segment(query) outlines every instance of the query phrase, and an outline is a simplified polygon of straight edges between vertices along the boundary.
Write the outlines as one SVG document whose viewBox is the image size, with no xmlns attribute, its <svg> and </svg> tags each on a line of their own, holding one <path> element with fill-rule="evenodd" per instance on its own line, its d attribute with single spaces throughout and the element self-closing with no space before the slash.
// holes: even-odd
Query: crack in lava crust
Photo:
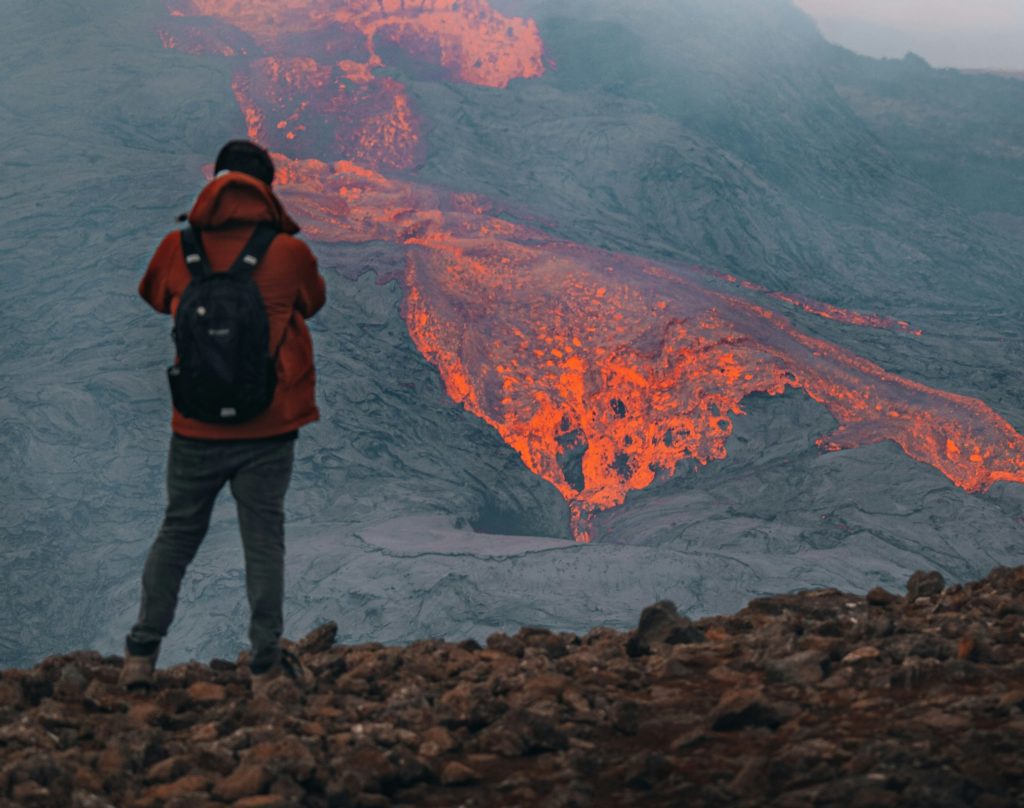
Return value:
<svg viewBox="0 0 1024 808">
<path fill-rule="evenodd" d="M 408 247 L 405 318 L 416 347 L 440 372 L 450 397 L 493 426 L 533 472 L 552 483 L 571 505 L 577 539 L 589 540 L 588 515 L 621 504 L 629 493 L 673 473 L 683 460 L 701 464 L 726 457 L 725 443 L 744 396 L 801 388 L 830 411 L 840 426 L 818 444 L 834 451 L 892 439 L 910 457 L 933 466 L 967 491 L 982 491 L 1001 480 L 1024 483 L 1024 438 L 984 403 L 906 380 L 844 349 L 803 334 L 775 311 L 714 288 L 712 274 L 696 268 L 658 264 L 562 241 L 494 216 L 486 199 L 432 189 L 373 169 L 409 169 L 422 158 L 419 123 L 399 82 L 373 74 L 382 63 L 376 49 L 383 38 L 415 57 L 445 69 L 452 79 L 497 87 L 542 73 L 542 44 L 532 21 L 503 18 L 481 0 L 390 0 L 241 2 L 193 0 L 175 5 L 179 13 L 228 19 L 254 41 L 253 61 L 236 76 L 234 88 L 252 135 L 278 149 L 279 185 L 313 238 L 334 241 L 388 240 Z M 776 293 L 740 281 L 743 288 L 829 318 L 870 327 L 908 330 L 907 324 Z M 163 39 L 172 46 L 226 52 L 209 31 L 190 42 L 184 31 Z M 304 46 L 318 53 L 317 59 L 299 52 Z"/>
</svg>

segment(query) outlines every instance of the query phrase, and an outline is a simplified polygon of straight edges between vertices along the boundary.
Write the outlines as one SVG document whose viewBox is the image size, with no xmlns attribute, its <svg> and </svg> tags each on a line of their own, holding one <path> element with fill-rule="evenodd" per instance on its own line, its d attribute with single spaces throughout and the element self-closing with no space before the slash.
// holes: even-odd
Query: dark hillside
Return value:
<svg viewBox="0 0 1024 808">
<path fill-rule="evenodd" d="M 912 54 L 901 60 L 871 60 L 837 49 L 832 76 L 837 90 L 866 125 L 902 163 L 910 168 L 915 178 L 953 204 L 975 214 L 1005 214 L 1024 219 L 1024 86 L 1008 77 L 989 74 L 967 74 L 954 70 L 936 70 Z"/>
</svg>

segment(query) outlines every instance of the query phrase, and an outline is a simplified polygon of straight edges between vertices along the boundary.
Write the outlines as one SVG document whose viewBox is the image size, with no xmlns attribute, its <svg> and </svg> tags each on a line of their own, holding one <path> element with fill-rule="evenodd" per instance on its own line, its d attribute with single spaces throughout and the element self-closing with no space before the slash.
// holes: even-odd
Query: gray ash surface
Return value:
<svg viewBox="0 0 1024 808">
<path fill-rule="evenodd" d="M 398 71 L 430 128 L 419 182 L 484 195 L 580 243 L 726 271 L 768 287 L 911 322 L 924 336 L 857 328 L 792 311 L 793 323 L 908 378 L 985 401 L 1019 430 L 1024 428 L 1021 301 L 1024 198 L 1020 193 L 1024 83 L 931 69 L 915 60 L 875 62 L 830 47 L 787 2 L 689 0 L 642 4 L 648 15 L 619 2 L 517 2 L 494 3 L 507 13 L 535 15 L 554 67 L 545 77 L 498 90 L 447 83 Z M 400 313 L 402 288 L 403 255 L 390 245 L 314 245 L 329 282 L 330 303 L 313 324 L 323 421 L 302 433 L 289 501 L 287 629 L 294 637 L 332 619 L 345 643 L 405 644 L 423 638 L 474 638 L 533 624 L 583 634 L 595 624 L 628 629 L 642 605 L 669 597 L 688 617 L 733 612 L 753 596 L 824 586 L 863 593 L 878 585 L 895 588 L 914 570 L 928 567 L 959 583 L 1024 559 L 1024 487 L 1004 483 L 972 496 L 888 443 L 823 456 L 813 440 L 831 428 L 829 413 L 801 394 L 747 399 L 723 461 L 657 484 L 596 519 L 594 545 L 572 546 L 565 503 L 486 425 L 449 401 L 437 372 L 414 350 Z M 169 410 L 163 370 L 171 358 L 170 323 L 148 311 L 134 292 L 149 254 L 202 184 L 201 170 L 225 141 L 246 131 L 231 89 L 232 61 L 163 49 L 158 33 L 167 8 L 155 0 L 113 0 L 100 4 L 15 0 L 0 31 L 1 226 L 5 259 L 0 284 L 0 591 L 0 666 L 29 666 L 45 656 L 83 646 L 116 653 L 137 609 L 140 570 L 161 518 Z M 248 606 L 233 509 L 226 497 L 185 583 L 165 662 L 235 655 L 244 645 Z"/>
</svg>

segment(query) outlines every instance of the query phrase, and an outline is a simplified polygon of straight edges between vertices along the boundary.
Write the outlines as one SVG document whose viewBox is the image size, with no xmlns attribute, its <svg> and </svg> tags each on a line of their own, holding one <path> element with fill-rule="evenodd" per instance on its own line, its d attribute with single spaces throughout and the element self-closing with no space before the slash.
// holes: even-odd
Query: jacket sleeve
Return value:
<svg viewBox="0 0 1024 808">
<path fill-rule="evenodd" d="M 169 286 L 170 267 L 172 266 L 177 242 L 180 237 L 177 232 L 172 232 L 165 237 L 158 247 L 150 261 L 145 274 L 139 286 L 139 295 L 157 311 L 161 313 L 169 314 L 171 310 L 172 295 Z"/>
<path fill-rule="evenodd" d="M 324 306 L 326 298 L 326 287 L 324 278 L 319 273 L 317 260 L 307 245 L 297 240 L 299 247 L 299 255 L 298 266 L 299 280 L 297 296 L 295 307 L 306 320 L 312 317 Z"/>
</svg>

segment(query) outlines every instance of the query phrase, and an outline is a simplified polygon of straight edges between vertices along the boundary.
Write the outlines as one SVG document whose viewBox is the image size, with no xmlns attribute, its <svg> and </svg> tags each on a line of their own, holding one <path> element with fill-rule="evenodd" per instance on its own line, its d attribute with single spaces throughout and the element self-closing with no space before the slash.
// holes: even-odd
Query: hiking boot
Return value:
<svg viewBox="0 0 1024 808">
<path fill-rule="evenodd" d="M 292 686 L 307 687 L 313 683 L 313 678 L 311 674 L 303 665 L 297 655 L 288 650 L 281 648 L 278 662 L 264 672 L 252 674 L 251 679 L 252 693 L 255 698 L 266 697 L 271 697 L 276 689 Z"/>
<path fill-rule="evenodd" d="M 134 655 L 126 652 L 124 663 L 117 683 L 122 687 L 129 690 L 154 687 L 154 675 L 157 653 L 146 655 Z"/>
</svg>

